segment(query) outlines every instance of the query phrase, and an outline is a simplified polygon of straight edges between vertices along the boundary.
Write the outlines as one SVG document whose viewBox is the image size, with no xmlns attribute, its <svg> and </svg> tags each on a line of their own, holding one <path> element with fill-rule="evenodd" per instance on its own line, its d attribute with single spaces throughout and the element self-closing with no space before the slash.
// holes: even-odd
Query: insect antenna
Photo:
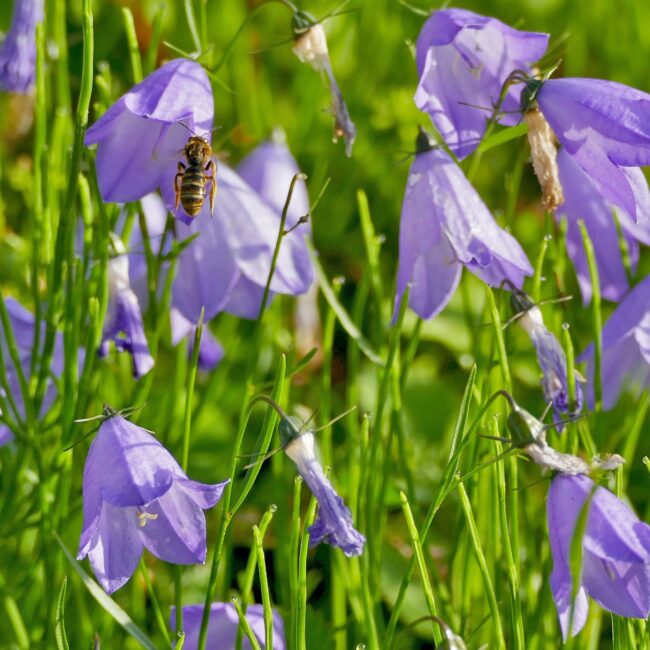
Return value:
<svg viewBox="0 0 650 650">
<path fill-rule="evenodd" d="M 204 137 L 200 135 L 181 120 L 180 120 L 176 123 L 181 125 L 187 130 L 195 136 L 198 137 Z M 222 128 L 222 125 L 217 125 L 211 129 L 206 132 L 206 136 Z"/>
</svg>

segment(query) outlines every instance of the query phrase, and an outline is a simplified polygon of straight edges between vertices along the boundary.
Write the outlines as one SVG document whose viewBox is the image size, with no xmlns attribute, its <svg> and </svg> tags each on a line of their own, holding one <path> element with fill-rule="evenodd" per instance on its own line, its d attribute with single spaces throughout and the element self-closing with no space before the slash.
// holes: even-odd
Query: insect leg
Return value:
<svg viewBox="0 0 650 650">
<path fill-rule="evenodd" d="M 180 191 L 179 180 L 183 178 L 185 171 L 185 165 L 179 161 L 178 166 L 178 172 L 175 176 L 174 180 L 175 202 L 174 214 L 176 214 L 179 206 L 180 200 Z"/>
<path fill-rule="evenodd" d="M 211 176 L 206 176 L 206 181 L 211 181 L 210 198 L 210 206 L 211 216 L 213 215 L 214 209 L 214 200 L 216 195 L 217 187 L 217 178 L 216 176 L 217 172 L 215 160 L 211 160 L 206 166 L 206 171 L 211 172 Z"/>
</svg>

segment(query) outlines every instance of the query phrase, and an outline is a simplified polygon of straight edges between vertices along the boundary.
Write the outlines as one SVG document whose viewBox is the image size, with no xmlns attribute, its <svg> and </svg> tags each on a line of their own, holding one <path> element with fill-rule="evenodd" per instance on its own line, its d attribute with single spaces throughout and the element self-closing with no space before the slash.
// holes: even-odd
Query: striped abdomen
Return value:
<svg viewBox="0 0 650 650">
<path fill-rule="evenodd" d="M 201 210 L 205 197 L 205 188 L 206 184 L 205 173 L 201 165 L 190 165 L 185 171 L 182 178 L 180 192 L 180 200 L 184 210 L 190 216 L 196 216 Z"/>
</svg>

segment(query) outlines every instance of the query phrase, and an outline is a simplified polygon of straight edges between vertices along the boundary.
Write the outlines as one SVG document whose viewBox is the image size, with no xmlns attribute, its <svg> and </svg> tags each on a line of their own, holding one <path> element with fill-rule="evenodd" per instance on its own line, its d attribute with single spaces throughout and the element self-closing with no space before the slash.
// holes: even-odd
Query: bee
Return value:
<svg viewBox="0 0 650 650">
<path fill-rule="evenodd" d="M 183 152 L 188 165 L 178 162 L 178 171 L 174 178 L 175 206 L 174 212 L 176 213 L 180 203 L 189 217 L 194 217 L 200 212 L 206 197 L 206 191 L 208 183 L 210 184 L 209 202 L 211 215 L 214 211 L 214 199 L 217 191 L 216 164 L 212 157 L 212 147 L 204 138 L 194 135 L 189 138 L 184 148 Z"/>
</svg>

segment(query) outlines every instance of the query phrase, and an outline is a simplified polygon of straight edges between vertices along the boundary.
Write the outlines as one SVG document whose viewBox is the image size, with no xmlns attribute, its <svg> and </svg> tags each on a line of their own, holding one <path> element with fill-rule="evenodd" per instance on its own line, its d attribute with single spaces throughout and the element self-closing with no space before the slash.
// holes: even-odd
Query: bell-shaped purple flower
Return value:
<svg viewBox="0 0 650 650">
<path fill-rule="evenodd" d="M 588 595 L 605 609 L 619 616 L 646 619 L 650 613 L 650 526 L 640 521 L 627 505 L 606 489 L 599 487 L 587 476 L 568 476 L 560 474 L 552 480 L 547 503 L 547 521 L 553 559 L 553 569 L 550 580 L 564 640 L 577 634 L 585 624 L 588 613 Z M 583 506 L 588 508 L 585 532 L 582 542 L 582 562 L 577 593 L 572 603 L 574 577 L 571 573 L 570 557 L 572 541 Z"/>
<path fill-rule="evenodd" d="M 239 617 L 233 604 L 218 602 L 211 604 L 206 643 L 206 648 L 233 650 L 236 646 L 237 631 L 239 626 Z M 197 650 L 204 604 L 183 606 L 183 621 L 185 633 L 183 650 Z M 256 604 L 247 606 L 246 613 L 246 618 L 261 648 L 265 648 L 265 631 L 263 607 Z M 283 621 L 277 610 L 273 610 L 273 650 L 285 650 L 286 646 Z M 251 650 L 251 646 L 246 636 L 242 636 L 242 650 Z M 171 607 L 170 625 L 173 629 L 175 618 L 175 608 Z"/>
<path fill-rule="evenodd" d="M 211 218 L 208 204 L 204 204 L 202 211 L 187 225 L 179 220 L 176 230 L 177 239 L 186 239 L 197 233 L 198 237 L 188 245 L 179 257 L 177 274 L 173 286 L 173 303 L 185 317 L 194 323 L 198 322 L 201 308 L 205 307 L 206 322 L 226 308 L 239 281 L 264 289 L 268 276 L 280 226 L 281 215 L 268 204 L 233 170 L 221 163 L 219 167 L 219 189 L 215 203 L 215 216 Z M 306 292 L 313 280 L 313 270 L 303 235 L 298 228 L 283 238 L 271 286 L 272 292 L 295 295 Z M 246 317 L 256 317 L 261 295 L 256 303 L 249 299 L 239 312 L 230 306 L 229 310 Z M 163 194 L 168 205 L 173 199 L 173 189 L 163 187 Z M 252 292 L 243 290 L 244 298 L 250 298 Z"/>
<path fill-rule="evenodd" d="M 532 275 L 533 270 L 525 254 L 515 238 L 499 226 L 460 168 L 444 150 L 436 148 L 423 149 L 419 146 L 421 152 L 417 154 L 410 170 L 401 214 L 396 306 L 398 306 L 407 284 L 411 285 L 409 305 L 421 318 L 429 319 L 438 314 L 450 300 L 459 282 L 463 265 L 487 283 L 497 287 L 507 280 L 517 287 L 521 287 L 524 276 Z"/>
<path fill-rule="evenodd" d="M 213 95 L 207 74 L 200 64 L 187 59 L 174 59 L 153 72 L 114 103 L 102 117 L 87 130 L 86 145 L 98 144 L 96 161 L 97 177 L 102 198 L 109 202 L 126 202 L 138 200 L 161 186 L 173 190 L 174 179 L 184 146 L 192 132 L 199 136 L 205 136 L 212 126 L 214 111 Z"/>
<path fill-rule="evenodd" d="M 280 215 L 282 214 L 293 177 L 299 172 L 298 165 L 284 142 L 284 133 L 276 132 L 273 139 L 261 144 L 240 163 L 237 170 L 242 179 L 250 185 L 268 205 Z M 253 282 L 241 275 L 224 310 L 240 317 L 257 318 L 264 293 L 264 286 Z M 286 229 L 295 227 L 299 219 L 309 214 L 310 204 L 305 182 L 301 179 L 295 184 L 291 200 L 287 210 Z M 303 238 L 311 230 L 308 222 L 300 226 L 300 234 Z"/>
<path fill-rule="evenodd" d="M 581 410 L 583 403 L 583 393 L 579 383 L 580 375 L 575 373 L 575 403 L 571 409 L 569 397 L 567 365 L 566 355 L 556 336 L 546 328 L 541 311 L 522 291 L 513 291 L 513 305 L 525 312 L 517 321 L 526 332 L 530 338 L 536 351 L 537 359 L 543 373 L 542 384 L 545 400 L 552 405 L 554 418 L 560 431 L 563 416 L 576 416 Z"/>
<path fill-rule="evenodd" d="M 416 60 L 419 78 L 419 83 L 414 99 L 418 108 L 429 115 L 447 144 L 460 159 L 474 151 L 484 134 L 490 113 L 485 110 L 497 105 L 505 80 L 515 70 L 530 70 L 530 65 L 539 60 L 547 49 L 548 34 L 518 31 L 496 19 L 479 15 L 464 9 L 451 8 L 433 12 L 421 30 L 416 43 Z M 500 108 L 504 111 L 516 111 L 519 105 L 519 92 L 510 87 Z M 505 114 L 498 121 L 506 126 L 516 124 L 517 116 Z"/>
<path fill-rule="evenodd" d="M 650 386 L 650 274 L 630 291 L 607 321 L 602 331 L 602 358 L 601 363 L 603 407 L 607 410 L 615 406 L 622 391 L 626 388 L 645 390 Z M 592 343 L 582 354 L 578 360 L 587 362 L 588 395 L 588 404 L 594 405 L 594 348 Z"/>
<path fill-rule="evenodd" d="M 133 357 L 133 374 L 136 379 L 150 371 L 154 364 L 154 360 L 150 353 L 146 337 L 140 308 L 137 296 L 131 287 L 129 279 L 129 258 L 123 244 L 118 238 L 114 237 L 113 242 L 117 255 L 109 261 L 108 268 L 109 300 L 99 353 L 100 357 L 105 357 L 109 351 L 109 342 L 113 341 L 118 351 L 126 351 Z"/>
<path fill-rule="evenodd" d="M 43 0 L 15 0 L 11 26 L 0 48 L 0 88 L 6 91 L 18 93 L 28 93 L 34 86 L 36 75 L 36 25 L 43 20 Z"/>
<path fill-rule="evenodd" d="M 206 528 L 203 510 L 211 508 L 219 501 L 227 481 L 214 485 L 198 483 L 189 479 L 171 455 L 149 432 L 116 414 L 111 414 L 102 424 L 86 458 L 83 479 L 83 526 L 77 559 L 88 557 L 100 585 L 110 594 L 125 584 L 134 572 L 144 547 L 160 559 L 177 564 L 204 563 L 206 555 Z"/>
<path fill-rule="evenodd" d="M 650 94 L 618 83 L 598 79 L 578 78 L 540 80 L 531 79 L 522 93 L 522 110 L 529 108 L 535 103 L 552 129 L 561 145 L 592 181 L 604 199 L 623 210 L 634 220 L 638 220 L 634 182 L 624 168 L 650 165 Z"/>
<path fill-rule="evenodd" d="M 220 362 L 224 355 L 224 349 L 217 339 L 213 336 L 206 324 L 203 328 L 199 345 L 198 362 L 198 366 L 201 370 L 208 371 L 214 369 Z M 187 338 L 189 344 L 188 349 L 188 353 L 191 358 L 194 347 L 194 339 L 197 326 L 185 318 L 176 308 L 172 308 L 170 316 L 172 335 L 172 345 L 177 345 L 183 338 Z"/>
<path fill-rule="evenodd" d="M 345 555 L 349 557 L 361 555 L 365 542 L 365 537 L 354 528 L 351 512 L 337 493 L 330 482 L 316 456 L 314 434 L 310 430 L 291 437 L 284 448 L 285 452 L 296 464 L 299 472 L 318 501 L 318 513 L 314 524 L 309 528 L 310 538 L 310 548 L 322 542 L 341 548 Z"/>
<path fill-rule="evenodd" d="M 584 303 L 590 303 L 592 292 L 591 280 L 581 233 L 578 222 L 583 219 L 594 248 L 602 297 L 617 302 L 628 292 L 629 284 L 618 244 L 618 234 L 614 213 L 615 209 L 627 247 L 632 268 L 636 266 L 639 255 L 639 241 L 650 246 L 650 194 L 645 176 L 639 168 L 620 168 L 632 188 L 636 207 L 637 223 L 623 209 L 618 209 L 602 196 L 594 182 L 565 150 L 561 148 L 557 157 L 560 181 L 564 190 L 564 202 L 555 212 L 557 219 L 567 218 L 567 251 L 575 268 Z"/>
</svg>

